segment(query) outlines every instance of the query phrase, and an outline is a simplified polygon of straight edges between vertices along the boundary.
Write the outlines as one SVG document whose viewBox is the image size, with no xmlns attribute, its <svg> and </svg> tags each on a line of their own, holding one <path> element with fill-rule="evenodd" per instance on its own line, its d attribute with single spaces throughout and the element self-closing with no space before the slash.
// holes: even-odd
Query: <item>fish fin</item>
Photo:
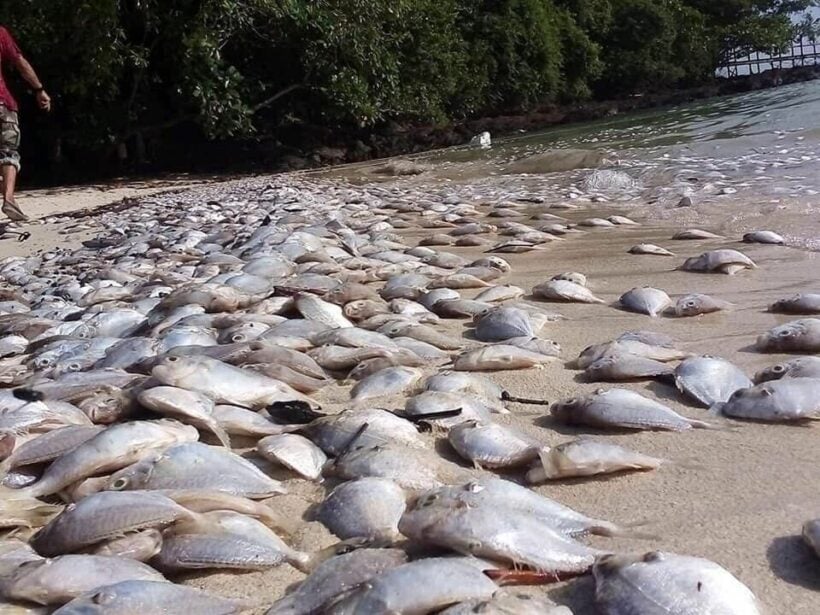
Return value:
<svg viewBox="0 0 820 615">
<path fill-rule="evenodd" d="M 374 546 L 373 540 L 365 538 L 353 538 L 338 542 L 328 547 L 299 558 L 291 563 L 295 567 L 308 574 L 314 570 L 319 565 L 328 559 L 335 556 L 351 552 L 355 550 L 369 546 Z"/>
<path fill-rule="evenodd" d="M 222 445 L 225 448 L 230 451 L 231 449 L 231 444 L 230 437 L 227 431 L 215 420 L 208 422 L 208 427 L 211 432 L 215 435 Z"/>
</svg>

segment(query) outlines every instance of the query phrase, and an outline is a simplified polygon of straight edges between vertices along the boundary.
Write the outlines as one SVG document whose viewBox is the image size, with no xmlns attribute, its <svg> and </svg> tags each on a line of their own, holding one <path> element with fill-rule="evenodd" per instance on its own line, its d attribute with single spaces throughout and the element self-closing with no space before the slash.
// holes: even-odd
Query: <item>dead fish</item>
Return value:
<svg viewBox="0 0 820 615">
<path fill-rule="evenodd" d="M 313 349 L 308 352 L 308 356 L 324 369 L 331 371 L 344 371 L 352 368 L 364 361 L 375 358 L 391 358 L 391 352 L 384 348 L 350 348 L 342 346 L 331 345 Z"/>
<path fill-rule="evenodd" d="M 714 411 L 723 415 L 735 418 L 767 422 L 797 422 L 817 419 L 820 409 L 820 378 L 793 378 L 772 381 L 736 391 L 725 403 L 714 405 Z"/>
<path fill-rule="evenodd" d="M 506 409 L 501 406 L 474 396 L 460 392 L 426 391 L 407 399 L 403 415 L 410 420 L 429 424 L 448 429 L 465 421 L 475 419 L 489 422 L 492 412 L 507 413 Z"/>
<path fill-rule="evenodd" d="M 486 576 L 477 562 L 462 558 L 426 558 L 398 566 L 372 578 L 334 606 L 334 612 L 361 615 L 372 613 L 433 613 L 453 604 L 472 599 L 487 600 L 498 590 L 498 586 Z"/>
<path fill-rule="evenodd" d="M 813 551 L 820 558 L 820 519 L 809 521 L 803 525 L 802 532 L 802 536 L 805 542 Z"/>
<path fill-rule="evenodd" d="M 771 312 L 793 314 L 820 314 L 820 293 L 799 293 L 786 299 L 779 300 L 770 305 L 769 310 Z"/>
<path fill-rule="evenodd" d="M 552 280 L 538 285 L 533 288 L 532 294 L 537 297 L 555 301 L 561 301 L 587 303 L 595 303 L 604 304 L 605 301 L 593 295 L 591 291 L 585 287 L 573 282 L 565 280 Z"/>
<path fill-rule="evenodd" d="M 399 537 L 398 526 L 399 521 L 406 508 L 406 497 L 404 491 L 393 480 L 377 477 L 366 477 L 343 483 L 334 489 L 317 508 L 314 517 L 340 539 L 363 538 L 379 541 L 394 541 Z"/>
<path fill-rule="evenodd" d="M 496 615 L 572 615 L 572 611 L 567 607 L 557 605 L 545 597 L 528 594 L 518 594 L 503 590 L 499 590 L 491 599 L 466 601 L 439 612 L 439 615 L 473 615 L 481 613 Z"/>
<path fill-rule="evenodd" d="M 444 288 L 434 289 L 424 293 L 419 297 L 418 302 L 429 310 L 433 310 L 437 303 L 444 301 L 458 300 L 462 297 L 456 290 Z"/>
<path fill-rule="evenodd" d="M 390 367 L 379 371 L 359 381 L 353 388 L 350 393 L 352 401 L 358 403 L 378 397 L 393 395 L 401 393 L 411 387 L 422 377 L 423 373 L 419 369 L 404 367 Z"/>
<path fill-rule="evenodd" d="M 539 366 L 555 360 L 555 356 L 548 356 L 507 344 L 500 344 L 463 352 L 454 362 L 454 369 L 458 371 L 499 371 L 521 369 Z"/>
<path fill-rule="evenodd" d="M 677 317 L 690 317 L 730 309 L 735 306 L 731 303 L 703 294 L 691 294 L 679 298 L 674 307 L 674 312 Z"/>
<path fill-rule="evenodd" d="M 591 567 L 596 557 L 605 553 L 581 544 L 535 515 L 517 510 L 511 507 L 495 507 L 475 498 L 470 490 L 449 490 L 443 498 L 437 490 L 422 494 L 408 507 L 399 524 L 400 531 L 410 539 L 424 544 L 445 547 L 460 553 L 518 565 L 526 565 L 538 570 L 561 574 L 583 573 Z"/>
<path fill-rule="evenodd" d="M 630 355 L 635 355 L 663 362 L 681 360 L 691 355 L 686 352 L 672 348 L 650 344 L 634 339 L 623 339 L 590 346 L 583 350 L 575 362 L 575 366 L 579 369 L 585 369 L 601 358 L 609 356 Z"/>
<path fill-rule="evenodd" d="M 455 273 L 453 274 L 441 277 L 434 280 L 429 284 L 429 288 L 434 289 L 439 288 L 460 289 L 483 288 L 492 286 L 493 285 L 473 275 L 468 273 Z"/>
<path fill-rule="evenodd" d="M 460 350 L 464 345 L 463 341 L 447 335 L 443 335 L 433 328 L 426 325 L 407 322 L 392 322 L 380 327 L 379 331 L 387 335 L 392 338 L 401 337 L 409 337 L 432 345 L 442 350 Z"/>
<path fill-rule="evenodd" d="M 395 342 L 385 335 L 374 331 L 370 331 L 354 327 L 335 329 L 321 332 L 311 337 L 311 341 L 315 346 L 336 345 L 353 348 L 365 348 L 374 347 L 383 348 L 389 350 L 395 350 L 398 348 Z M 316 374 L 310 374 L 316 377 Z"/>
<path fill-rule="evenodd" d="M 820 352 L 820 319 L 808 318 L 793 321 L 773 328 L 766 333 L 758 337 L 756 344 L 757 349 L 764 351 L 809 352 Z"/>
<path fill-rule="evenodd" d="M 37 497 L 56 493 L 71 484 L 76 483 L 90 476 L 117 470 L 157 451 L 181 442 L 188 442 L 198 439 L 198 434 L 195 428 L 173 421 L 164 419 L 155 421 L 142 421 L 117 424 L 109 427 L 69 452 L 56 459 L 45 471 L 39 481 L 24 490 L 26 494 Z"/>
<path fill-rule="evenodd" d="M 212 491 L 220 491 L 252 499 L 260 499 L 287 492 L 282 484 L 268 476 L 247 460 L 223 448 L 210 446 L 197 442 L 190 442 L 169 448 L 157 455 L 146 458 L 113 474 L 107 481 L 106 489 L 113 491 L 201 489 Z"/>
<path fill-rule="evenodd" d="M 476 301 L 492 303 L 507 301 L 513 301 L 521 298 L 526 294 L 524 289 L 510 285 L 500 285 L 488 288 L 478 294 L 475 298 Z"/>
<path fill-rule="evenodd" d="M 627 310 L 648 315 L 651 317 L 656 317 L 663 313 L 671 304 L 672 302 L 667 293 L 659 289 L 648 287 L 634 288 L 621 296 L 619 300 L 621 307 Z"/>
<path fill-rule="evenodd" d="M 225 511 L 215 511 L 199 515 L 192 520 L 178 523 L 165 533 L 161 550 L 153 563 L 162 570 L 175 571 L 210 569 L 262 570 L 274 567 L 286 562 L 303 571 L 310 567 L 313 558 L 308 554 L 291 548 L 272 530 L 257 520 L 247 516 Z"/>
<path fill-rule="evenodd" d="M 299 311 L 306 319 L 316 321 L 332 328 L 352 327 L 353 325 L 344 315 L 341 307 L 337 305 L 321 299 L 309 293 L 297 293 L 294 298 L 296 307 Z"/>
<path fill-rule="evenodd" d="M 172 417 L 199 428 L 205 429 L 214 434 L 223 446 L 230 449 L 230 439 L 227 433 L 213 416 L 214 401 L 204 395 L 184 389 L 173 387 L 162 386 L 144 390 L 138 396 L 139 402 L 145 407 L 161 415 Z"/>
<path fill-rule="evenodd" d="M 503 343 L 507 345 L 514 346 L 532 352 L 547 356 L 555 357 L 559 357 L 561 352 L 561 345 L 552 340 L 540 338 L 536 336 L 524 336 L 522 337 L 516 337 L 505 340 Z"/>
<path fill-rule="evenodd" d="M 628 354 L 617 354 L 600 358 L 585 368 L 584 377 L 587 382 L 614 382 L 670 376 L 676 371 L 669 365 L 649 358 Z"/>
<path fill-rule="evenodd" d="M 348 480 L 366 477 L 378 477 L 390 479 L 404 489 L 427 489 L 441 485 L 446 480 L 463 475 L 462 469 L 442 459 L 425 449 L 408 447 L 391 442 L 379 445 L 371 446 L 355 445 L 352 450 L 337 458 L 334 463 L 326 467 L 325 474 Z"/>
<path fill-rule="evenodd" d="M 645 255 L 670 256 L 675 256 L 674 253 L 662 247 L 652 244 L 639 244 L 632 247 L 628 252 L 632 254 Z"/>
<path fill-rule="evenodd" d="M 451 300 L 439 301 L 435 304 L 434 309 L 437 315 L 443 318 L 471 318 L 482 315 L 493 307 L 492 304 L 479 301 L 463 299 Z"/>
<path fill-rule="evenodd" d="M 712 239 L 721 239 L 724 237 L 711 232 L 699 229 L 689 229 L 675 233 L 672 238 L 674 240 L 689 240 Z"/>
<path fill-rule="evenodd" d="M 760 371 L 756 373 L 753 380 L 757 385 L 767 381 L 785 378 L 820 378 L 820 357 L 805 356 L 780 363 Z"/>
<path fill-rule="evenodd" d="M 264 364 L 250 364 L 244 363 L 242 367 L 256 371 L 266 376 L 282 382 L 299 392 L 308 395 L 316 392 L 331 384 L 332 380 L 328 378 L 318 379 L 307 376 L 285 365 L 268 363 Z"/>
<path fill-rule="evenodd" d="M 0 529 L 7 530 L 15 530 L 19 528 L 33 528 L 42 526 L 60 511 L 60 507 L 45 503 L 36 498 L 25 495 L 22 489 L 10 493 L 6 492 L 0 500 Z M 9 475 L 6 481 L 13 476 Z"/>
<path fill-rule="evenodd" d="M 474 374 L 449 371 L 445 371 L 431 376 L 425 381 L 424 389 L 428 391 L 435 391 L 451 393 L 467 393 L 492 402 L 502 400 L 504 395 L 504 389 L 488 378 Z"/>
<path fill-rule="evenodd" d="M 640 224 L 627 217 L 620 215 L 612 215 L 607 218 L 607 220 L 616 225 L 638 225 Z"/>
<path fill-rule="evenodd" d="M 31 562 L 22 565 L 8 578 L 3 580 L 3 594 L 7 598 L 32 602 L 45 605 L 59 605 L 70 601 L 85 593 L 90 592 L 100 587 L 131 580 L 164 582 L 164 577 L 148 565 L 130 559 L 92 555 L 63 555 L 56 558 Z"/>
<path fill-rule="evenodd" d="M 484 423 L 474 420 L 468 420 L 452 427 L 448 433 L 448 441 L 460 456 L 471 462 L 478 468 L 489 468 L 493 469 L 517 467 L 529 463 L 538 456 L 538 446 L 533 441 L 512 429 L 493 423 Z"/>
<path fill-rule="evenodd" d="M 735 250 L 725 249 L 720 249 L 706 252 L 697 257 L 693 257 L 686 259 L 680 268 L 681 270 L 698 272 L 713 273 L 720 273 L 732 275 L 744 269 L 756 269 L 757 265 L 745 255 Z"/>
<path fill-rule="evenodd" d="M 609 555 L 600 558 L 593 567 L 596 604 L 603 615 L 622 615 L 626 613 L 639 613 L 643 615 L 699 615 L 707 613 L 726 615 L 760 615 L 761 611 L 755 597 L 750 590 L 725 569 L 708 560 L 662 552 L 653 552 L 640 556 Z"/>
<path fill-rule="evenodd" d="M 309 615 L 331 609 L 333 604 L 387 571 L 406 563 L 407 557 L 403 550 L 396 549 L 358 549 L 351 552 L 337 555 L 322 562 L 296 589 L 274 603 L 265 615 Z"/>
<path fill-rule="evenodd" d="M 527 482 L 535 484 L 551 480 L 602 475 L 628 471 L 644 471 L 657 469 L 663 464 L 664 460 L 644 455 L 611 443 L 585 438 L 579 439 L 552 447 L 543 447 L 538 452 L 539 462 L 526 474 Z"/>
<path fill-rule="evenodd" d="M 17 467 L 49 462 L 71 451 L 101 432 L 104 428 L 100 426 L 69 425 L 49 431 L 19 445 L 14 450 L 0 465 L 0 477 Z"/>
<path fill-rule="evenodd" d="M 752 381 L 738 368 L 728 361 L 718 358 L 705 356 L 688 358 L 678 365 L 675 369 L 675 382 L 679 390 L 702 406 L 708 408 L 718 403 L 726 402 L 736 391 L 754 386 Z"/>
<path fill-rule="evenodd" d="M 178 520 L 191 516 L 190 512 L 163 494 L 139 491 L 130 493 L 102 492 L 93 494 L 68 507 L 38 532 L 31 540 L 31 544 L 40 555 L 51 557 L 77 552 L 107 540 L 148 528 L 163 528 Z"/>
<path fill-rule="evenodd" d="M 560 422 L 572 425 L 582 425 L 600 428 L 618 428 L 636 430 L 686 431 L 692 428 L 710 428 L 709 423 L 681 416 L 666 406 L 630 390 L 622 389 L 598 390 L 590 395 L 570 399 L 553 405 L 551 409 L 552 416 Z"/>
<path fill-rule="evenodd" d="M 578 226 L 587 227 L 610 228 L 616 225 L 609 220 L 601 218 L 594 217 L 590 218 L 584 219 L 578 222 Z"/>
<path fill-rule="evenodd" d="M 203 394 L 217 403 L 230 404 L 259 409 L 279 401 L 304 401 L 313 407 L 317 406 L 316 402 L 283 383 L 252 371 L 238 368 L 208 357 L 176 357 L 172 356 L 164 359 L 152 369 L 152 376 L 162 384 L 185 389 Z"/>
<path fill-rule="evenodd" d="M 382 300 L 377 301 L 371 300 L 359 300 L 348 303 L 343 306 L 343 312 L 346 317 L 354 321 L 361 321 L 377 314 L 383 314 L 390 313 L 390 307 Z"/>
<path fill-rule="evenodd" d="M 532 337 L 535 333 L 528 314 L 521 310 L 511 307 L 500 307 L 491 309 L 475 318 L 475 335 L 478 340 L 486 342 L 496 342 L 518 337 Z"/>
<path fill-rule="evenodd" d="M 169 583 L 144 580 L 130 580 L 99 587 L 70 601 L 55 612 L 61 615 L 87 615 L 91 613 L 104 613 L 108 615 L 142 615 L 150 613 L 178 613 L 185 612 L 212 615 L 233 615 L 246 611 L 246 605 L 239 601 L 226 599 L 195 588 Z"/>
<path fill-rule="evenodd" d="M 748 243 L 774 244 L 779 245 L 785 244 L 785 239 L 780 235 L 772 231 L 764 230 L 760 230 L 743 234 L 743 242 Z"/>
<path fill-rule="evenodd" d="M 300 476 L 309 480 L 319 480 L 327 458 L 323 451 L 309 440 L 297 434 L 285 433 L 287 434 L 274 435 L 263 438 L 257 443 L 256 450 L 263 458 L 291 469 Z"/>
<path fill-rule="evenodd" d="M 386 410 L 375 408 L 350 409 L 334 415 L 318 418 L 300 428 L 301 432 L 305 434 L 328 455 L 337 456 L 347 449 L 353 439 L 360 445 L 374 445 L 392 441 L 410 447 L 424 447 L 425 445 L 413 423 Z"/>
</svg>

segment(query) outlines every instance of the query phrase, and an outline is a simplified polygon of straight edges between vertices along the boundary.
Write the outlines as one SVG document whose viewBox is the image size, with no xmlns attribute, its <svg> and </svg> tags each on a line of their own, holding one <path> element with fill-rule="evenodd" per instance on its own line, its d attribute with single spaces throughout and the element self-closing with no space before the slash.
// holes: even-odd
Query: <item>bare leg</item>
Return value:
<svg viewBox="0 0 820 615">
<path fill-rule="evenodd" d="M 2 178 L 2 187 L 3 199 L 2 212 L 13 221 L 25 221 L 29 219 L 19 208 L 16 204 L 15 197 L 16 180 L 18 171 L 14 165 L 7 164 L 0 167 L 0 175 Z"/>
<path fill-rule="evenodd" d="M 2 175 L 3 191 L 3 196 L 4 200 L 14 203 L 15 201 L 15 194 L 17 173 L 17 169 L 14 165 L 6 164 L 1 167 L 0 175 Z"/>
</svg>

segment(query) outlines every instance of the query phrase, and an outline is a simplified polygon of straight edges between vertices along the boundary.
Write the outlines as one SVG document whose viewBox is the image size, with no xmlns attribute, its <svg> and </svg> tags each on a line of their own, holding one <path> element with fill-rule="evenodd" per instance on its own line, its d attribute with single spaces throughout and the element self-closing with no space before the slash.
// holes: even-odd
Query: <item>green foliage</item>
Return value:
<svg viewBox="0 0 820 615">
<path fill-rule="evenodd" d="M 445 122 L 477 114 L 529 109 L 549 101 L 572 102 L 593 96 L 608 97 L 701 83 L 711 78 L 718 63 L 731 54 L 777 50 L 789 43 L 798 26 L 811 31 L 817 23 L 793 24 L 789 14 L 819 3 L 815 0 L 75 0 L 0 0 L 0 13 L 54 96 L 56 112 L 51 135 L 82 155 L 110 156 L 116 145 L 139 136 L 157 139 L 174 127 L 194 126 L 207 138 L 274 134 L 284 124 L 309 124 L 324 127 L 368 127 L 390 120 Z"/>
</svg>

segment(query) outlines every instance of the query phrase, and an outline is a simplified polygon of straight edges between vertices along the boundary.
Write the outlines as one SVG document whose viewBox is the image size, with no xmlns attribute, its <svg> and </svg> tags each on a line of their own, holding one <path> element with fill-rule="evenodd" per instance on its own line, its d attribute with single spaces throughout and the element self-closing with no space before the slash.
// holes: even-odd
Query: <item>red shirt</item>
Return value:
<svg viewBox="0 0 820 615">
<path fill-rule="evenodd" d="M 9 90 L 2 75 L 2 66 L 11 61 L 15 62 L 22 55 L 14 39 L 5 27 L 0 26 L 0 103 L 6 106 L 10 111 L 18 111 L 18 106 L 16 101 Z"/>
</svg>

